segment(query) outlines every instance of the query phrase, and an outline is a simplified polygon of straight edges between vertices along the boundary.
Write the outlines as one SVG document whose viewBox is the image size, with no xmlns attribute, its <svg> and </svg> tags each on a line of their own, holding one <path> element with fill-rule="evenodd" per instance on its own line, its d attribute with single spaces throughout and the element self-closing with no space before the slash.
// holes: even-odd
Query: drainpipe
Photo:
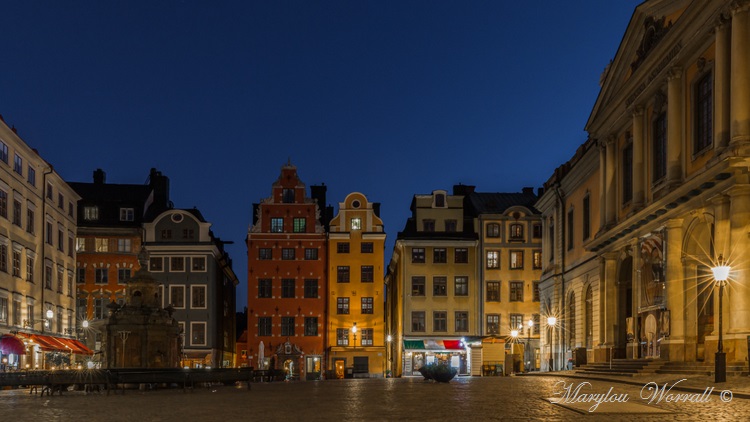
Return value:
<svg viewBox="0 0 750 422">
<path fill-rule="evenodd" d="M 563 316 L 565 311 L 565 299 L 566 295 L 565 290 L 565 253 L 567 248 L 565 227 L 566 223 L 567 215 L 565 207 L 565 201 L 563 193 L 561 192 L 559 182 L 554 187 L 554 191 L 558 200 L 562 213 L 560 221 L 562 240 L 562 246 L 560 255 L 561 263 L 560 271 L 559 275 L 561 280 L 561 316 Z M 560 342 L 560 347 L 561 351 L 565 351 L 565 331 L 560 323 L 560 332 L 559 336 Z M 561 361 L 561 367 L 564 368 L 567 361 L 564 360 L 561 352 L 560 362 Z"/>
</svg>

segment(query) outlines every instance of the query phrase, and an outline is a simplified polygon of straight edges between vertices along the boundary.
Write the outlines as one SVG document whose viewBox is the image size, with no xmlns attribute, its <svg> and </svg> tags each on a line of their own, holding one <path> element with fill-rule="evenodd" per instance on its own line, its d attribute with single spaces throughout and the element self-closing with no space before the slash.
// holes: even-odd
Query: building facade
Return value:
<svg viewBox="0 0 750 422">
<path fill-rule="evenodd" d="M 385 236 L 383 223 L 379 216 L 380 203 L 370 203 L 363 194 L 355 192 L 348 195 L 339 205 L 339 213 L 331 220 L 328 245 L 328 273 L 333 275 L 329 283 L 328 322 L 328 364 L 334 378 L 344 378 L 346 369 L 351 368 L 353 377 L 383 377 L 386 372 L 385 298 L 383 281 L 384 249 Z"/>
<path fill-rule="evenodd" d="M 273 183 L 271 196 L 253 206 L 253 222 L 247 234 L 248 262 L 248 314 L 247 351 L 248 365 L 257 368 L 281 370 L 290 378 L 309 379 L 321 379 L 325 371 L 326 331 L 326 308 L 328 287 L 327 262 L 327 226 L 330 214 L 325 205 L 326 186 L 311 186 L 311 196 L 307 196 L 305 184 L 301 181 L 294 165 L 288 163 L 282 167 L 280 177 Z"/>
<path fill-rule="evenodd" d="M 0 118 L 0 314 L 0 334 L 12 333 L 25 340 L 26 353 L 7 355 L 9 368 L 41 368 L 71 364 L 60 356 L 79 352 L 74 341 L 76 324 L 75 307 L 76 286 L 74 281 L 75 267 L 76 205 L 79 197 L 46 160 L 28 145 Z"/>
<path fill-rule="evenodd" d="M 418 369 L 425 364 L 444 363 L 456 368 L 460 374 L 469 374 L 471 355 L 467 344 L 478 339 L 481 334 L 480 293 L 481 288 L 477 272 L 477 255 L 478 237 L 474 231 L 471 218 L 467 219 L 464 210 L 464 194 L 449 195 L 445 190 L 436 190 L 430 194 L 414 195 L 411 206 L 412 216 L 408 219 L 404 230 L 398 233 L 386 278 L 388 307 L 387 330 L 393 341 L 388 350 L 394 376 L 419 375 Z"/>
<path fill-rule="evenodd" d="M 225 243 L 210 230 L 211 225 L 196 208 L 190 209 L 169 209 L 157 215 L 150 221 L 144 223 L 144 245 L 149 254 L 149 271 L 154 278 L 162 283 L 160 295 L 163 307 L 171 308 L 183 335 L 181 366 L 194 368 L 209 367 L 232 367 L 235 361 L 235 322 L 236 288 L 239 282 L 233 270 L 231 259 L 223 247 Z"/>
</svg>

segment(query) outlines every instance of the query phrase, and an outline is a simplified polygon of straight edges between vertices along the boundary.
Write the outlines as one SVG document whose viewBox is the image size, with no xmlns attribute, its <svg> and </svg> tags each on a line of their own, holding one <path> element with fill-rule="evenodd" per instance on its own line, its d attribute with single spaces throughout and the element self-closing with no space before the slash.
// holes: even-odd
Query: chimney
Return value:
<svg viewBox="0 0 750 422">
<path fill-rule="evenodd" d="M 94 184 L 101 185 L 105 184 L 106 182 L 106 174 L 102 169 L 98 168 L 93 173 L 93 178 Z"/>
<path fill-rule="evenodd" d="M 522 193 L 525 194 L 530 195 L 534 195 L 534 191 L 533 187 L 523 187 L 522 189 Z"/>
<path fill-rule="evenodd" d="M 316 200 L 319 212 L 321 224 L 327 227 L 328 223 L 329 223 L 327 214 L 326 201 L 326 197 L 327 187 L 323 184 L 319 185 L 310 185 L 311 197 Z"/>
<path fill-rule="evenodd" d="M 153 204 L 150 206 L 156 210 L 156 212 L 160 212 L 169 208 L 170 201 L 169 196 L 169 179 L 153 167 L 150 172 L 149 180 L 149 184 L 153 192 Z"/>
<path fill-rule="evenodd" d="M 539 187 L 537 190 L 537 196 L 540 197 L 544 194 L 545 191 L 544 187 Z"/>
<path fill-rule="evenodd" d="M 375 216 L 380 217 L 380 213 L 381 203 L 377 202 L 373 203 L 372 204 L 373 211 L 375 215 Z"/>
<path fill-rule="evenodd" d="M 467 196 L 475 192 L 475 186 L 471 185 L 464 185 L 459 183 L 458 185 L 454 185 L 453 188 L 453 195 L 458 195 Z"/>
</svg>

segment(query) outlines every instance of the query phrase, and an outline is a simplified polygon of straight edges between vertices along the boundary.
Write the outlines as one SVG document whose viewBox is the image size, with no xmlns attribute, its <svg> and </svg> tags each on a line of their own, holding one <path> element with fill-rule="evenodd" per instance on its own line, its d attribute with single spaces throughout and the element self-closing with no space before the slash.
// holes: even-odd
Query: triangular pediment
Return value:
<svg viewBox="0 0 750 422">
<path fill-rule="evenodd" d="M 654 71 L 654 64 L 669 55 L 669 45 L 676 43 L 673 34 L 680 24 L 680 20 L 691 2 L 690 0 L 647 0 L 636 7 L 614 58 L 605 68 L 600 79 L 601 89 L 586 126 L 586 130 L 595 137 L 599 137 L 597 121 L 608 118 L 601 113 L 610 113 L 615 103 L 623 101 L 622 97 L 629 91 L 634 91 L 635 79 L 640 79 L 649 72 Z"/>
</svg>

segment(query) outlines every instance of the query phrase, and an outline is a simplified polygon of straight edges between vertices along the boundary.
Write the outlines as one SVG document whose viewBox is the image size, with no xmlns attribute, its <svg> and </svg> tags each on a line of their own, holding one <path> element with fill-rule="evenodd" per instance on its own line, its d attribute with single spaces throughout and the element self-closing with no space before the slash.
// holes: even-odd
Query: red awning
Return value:
<svg viewBox="0 0 750 422">
<path fill-rule="evenodd" d="M 37 344 L 44 351 L 54 351 L 89 355 L 94 353 L 91 350 L 87 348 L 81 343 L 76 340 L 59 337 L 36 334 L 23 334 Z"/>
<path fill-rule="evenodd" d="M 445 347 L 445 349 L 464 349 L 461 345 L 461 340 L 443 340 L 443 343 Z"/>
<path fill-rule="evenodd" d="M 73 343 L 78 349 L 81 352 L 75 352 L 78 354 L 92 355 L 95 353 L 80 341 L 75 339 L 70 339 L 69 342 Z"/>
<path fill-rule="evenodd" d="M 25 345 L 22 340 L 12 335 L 5 334 L 0 337 L 0 353 L 5 354 L 14 354 L 21 355 L 25 354 Z"/>
</svg>

